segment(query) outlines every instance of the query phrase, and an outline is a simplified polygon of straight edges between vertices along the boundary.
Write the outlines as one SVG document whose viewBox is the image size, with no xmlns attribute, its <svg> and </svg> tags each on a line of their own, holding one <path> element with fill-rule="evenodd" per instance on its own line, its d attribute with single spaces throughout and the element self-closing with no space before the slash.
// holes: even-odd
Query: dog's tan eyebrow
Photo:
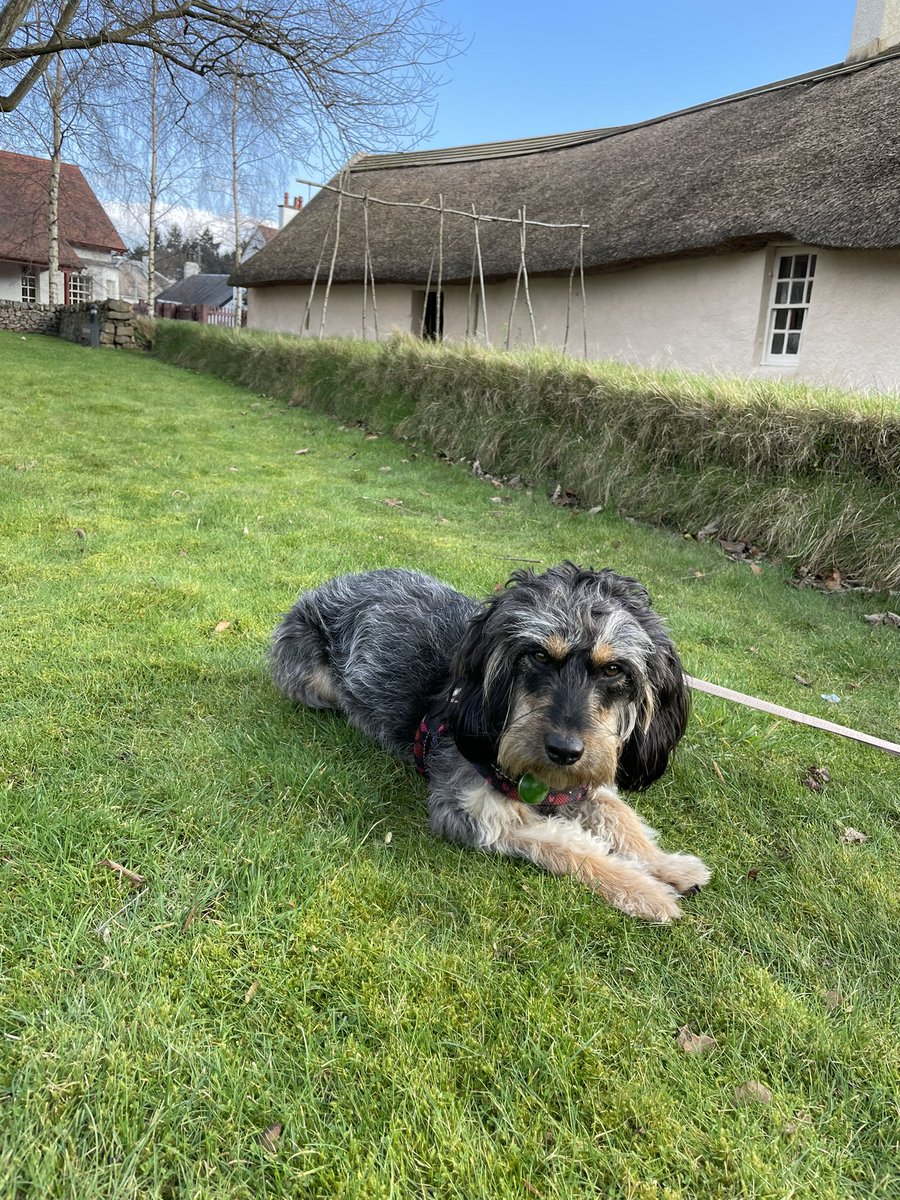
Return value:
<svg viewBox="0 0 900 1200">
<path fill-rule="evenodd" d="M 544 648 L 547 654 L 554 659 L 561 660 L 565 659 L 570 652 L 571 648 L 570 644 L 562 637 L 558 635 L 551 635 L 544 644 Z"/>
<path fill-rule="evenodd" d="M 611 661 L 617 657 L 617 653 L 614 646 L 607 642 L 600 641 L 593 646 L 590 652 L 590 660 L 596 666 L 602 666 Z"/>
</svg>

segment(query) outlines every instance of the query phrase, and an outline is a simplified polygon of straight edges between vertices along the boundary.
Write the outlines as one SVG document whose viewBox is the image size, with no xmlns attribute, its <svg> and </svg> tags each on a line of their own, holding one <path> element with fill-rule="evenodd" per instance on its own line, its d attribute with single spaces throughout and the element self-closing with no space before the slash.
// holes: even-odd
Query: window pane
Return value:
<svg viewBox="0 0 900 1200">
<path fill-rule="evenodd" d="M 783 304 L 787 302 L 788 296 L 789 285 L 787 281 L 777 282 L 775 294 L 775 304 Z"/>
<path fill-rule="evenodd" d="M 807 285 L 806 292 L 806 303 L 809 304 L 811 300 L 812 289 L 813 285 L 811 280 Z"/>
<path fill-rule="evenodd" d="M 775 333 L 772 340 L 771 353 L 774 354 L 781 354 L 783 351 L 784 339 L 785 335 L 782 333 Z"/>
<path fill-rule="evenodd" d="M 805 312 L 805 309 L 792 309 L 790 312 L 790 319 L 788 328 L 792 330 L 798 330 L 802 329 Z"/>
<path fill-rule="evenodd" d="M 790 294 L 790 302 L 794 304 L 803 303 L 805 288 L 805 282 L 802 280 L 798 280 L 791 283 Z"/>
<path fill-rule="evenodd" d="M 787 328 L 789 309 L 782 309 L 775 312 L 774 321 L 774 328 L 777 330 L 783 330 Z"/>
<path fill-rule="evenodd" d="M 789 278 L 791 274 L 791 268 L 793 260 L 793 256 L 782 256 L 779 261 L 778 279 Z"/>
<path fill-rule="evenodd" d="M 809 277 L 813 277 L 815 274 L 817 256 L 814 254 L 809 256 L 809 264 L 808 273 Z"/>
<path fill-rule="evenodd" d="M 800 340 L 800 332 L 792 332 L 787 335 L 786 353 L 791 354 L 797 354 L 799 350 Z"/>
<path fill-rule="evenodd" d="M 809 255 L 798 255 L 794 257 L 794 264 L 792 274 L 794 278 L 804 278 L 807 274 L 809 259 Z"/>
</svg>

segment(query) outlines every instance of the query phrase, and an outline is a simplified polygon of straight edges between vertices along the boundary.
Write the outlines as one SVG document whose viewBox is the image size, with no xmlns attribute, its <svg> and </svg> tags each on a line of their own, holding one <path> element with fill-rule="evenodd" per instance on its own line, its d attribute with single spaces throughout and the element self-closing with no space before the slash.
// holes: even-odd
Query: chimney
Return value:
<svg viewBox="0 0 900 1200">
<path fill-rule="evenodd" d="M 283 204 L 279 206 L 279 229 L 283 229 L 297 213 L 302 209 L 303 201 L 301 197 L 297 196 L 293 197 L 292 203 L 289 203 L 289 193 L 285 191 Z"/>
<path fill-rule="evenodd" d="M 893 48 L 900 44 L 900 0 L 857 0 L 857 5 L 850 47 L 846 59 L 848 63 L 856 62 L 872 58 Z"/>
<path fill-rule="evenodd" d="M 184 279 L 200 274 L 200 264 L 192 261 L 186 261 L 184 265 L 183 274 Z"/>
</svg>

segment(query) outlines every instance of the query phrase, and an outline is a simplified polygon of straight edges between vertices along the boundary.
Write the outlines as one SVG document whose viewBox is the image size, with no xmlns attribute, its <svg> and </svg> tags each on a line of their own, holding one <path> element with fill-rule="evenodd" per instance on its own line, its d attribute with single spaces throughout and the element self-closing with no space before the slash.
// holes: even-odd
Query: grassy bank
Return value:
<svg viewBox="0 0 900 1200">
<path fill-rule="evenodd" d="M 28 1200 L 232 1200 L 251 1197 L 614 1200 L 890 1200 L 899 1190 L 896 1105 L 900 1047 L 897 759 L 700 696 L 673 770 L 639 802 L 668 847 L 701 854 L 715 875 L 674 928 L 645 927 L 600 904 L 575 883 L 440 843 L 427 832 L 422 781 L 328 714 L 297 711 L 272 690 L 261 664 L 268 633 L 299 590 L 339 571 L 399 564 L 426 570 L 473 594 L 489 594 L 523 558 L 545 565 L 568 557 L 633 573 L 648 585 L 694 674 L 898 740 L 898 633 L 865 625 L 865 599 L 790 589 L 778 568 L 729 562 L 715 549 L 614 518 L 552 507 L 540 493 L 492 488 L 426 453 L 156 360 L 0 334 L 0 664 L 0 1114 L 0 1196 Z M 685 1053 L 675 1037 L 683 1025 L 717 1042 L 704 1055 Z M 740 1105 L 737 1090 L 750 1081 L 769 1089 L 770 1102 Z M 831 773 L 820 792 L 803 785 L 812 764 Z M 145 881 L 122 879 L 108 862 L 122 863 Z"/>
<path fill-rule="evenodd" d="M 857 397 L 771 382 L 708 378 L 644 371 L 612 364 L 582 364 L 548 352 L 509 354 L 468 346 L 439 346 L 406 337 L 377 345 L 336 339 L 319 342 L 162 321 L 154 333 L 154 352 L 164 360 L 218 375 L 272 396 L 307 404 L 345 420 L 363 420 L 371 427 L 428 444 L 454 458 L 477 458 L 487 472 L 518 475 L 573 490 L 586 509 L 598 505 L 687 533 L 715 524 L 721 537 L 751 544 L 814 572 L 840 571 L 870 583 L 900 589 L 900 402 Z"/>
</svg>

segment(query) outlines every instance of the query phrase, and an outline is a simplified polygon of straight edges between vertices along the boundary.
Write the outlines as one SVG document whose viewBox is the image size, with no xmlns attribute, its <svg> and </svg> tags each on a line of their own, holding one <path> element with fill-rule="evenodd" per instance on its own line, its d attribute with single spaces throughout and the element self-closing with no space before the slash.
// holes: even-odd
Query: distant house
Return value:
<svg viewBox="0 0 900 1200">
<path fill-rule="evenodd" d="M 228 274 L 211 274 L 201 273 L 195 269 L 197 264 L 187 263 L 185 267 L 185 278 L 173 284 L 157 294 L 156 301 L 157 307 L 162 304 L 172 304 L 190 306 L 205 306 L 211 308 L 220 308 L 233 307 L 236 303 L 235 288 L 230 285 Z"/>
<path fill-rule="evenodd" d="M 51 173 L 51 160 L 0 151 L 0 299 L 49 302 L 49 193 Z M 118 272 L 112 256 L 125 253 L 126 247 L 78 166 L 62 163 L 60 170 L 59 195 L 59 237 L 60 301 L 67 303 L 82 300 L 118 298 Z"/>
<path fill-rule="evenodd" d="M 251 230 L 244 244 L 241 256 L 241 262 L 245 261 L 269 244 L 278 232 L 278 228 L 264 223 L 257 223 Z"/>
<path fill-rule="evenodd" d="M 371 279 L 376 289 L 380 336 L 396 327 L 433 337 L 489 339 L 492 344 L 565 346 L 574 355 L 704 372 L 795 379 L 859 388 L 900 390 L 900 7 L 860 0 L 849 61 L 633 125 L 474 146 L 354 158 L 330 185 L 343 190 L 339 222 L 337 192 L 322 189 L 273 240 L 233 273 L 232 281 L 248 288 L 249 327 L 317 335 L 326 278 L 334 261 L 325 333 L 374 336 Z M 529 221 L 525 252 L 534 328 L 526 305 L 521 271 L 521 210 Z M 465 216 L 476 213 L 509 218 L 505 223 L 480 221 Z M 378 206 L 375 200 L 402 202 L 409 207 Z"/>
<path fill-rule="evenodd" d="M 134 259 L 125 259 L 118 264 L 119 286 L 119 298 L 138 305 L 146 305 L 148 298 L 148 269 L 146 257 Z M 174 279 L 155 269 L 155 283 L 157 289 L 164 289 L 172 285 Z"/>
</svg>

